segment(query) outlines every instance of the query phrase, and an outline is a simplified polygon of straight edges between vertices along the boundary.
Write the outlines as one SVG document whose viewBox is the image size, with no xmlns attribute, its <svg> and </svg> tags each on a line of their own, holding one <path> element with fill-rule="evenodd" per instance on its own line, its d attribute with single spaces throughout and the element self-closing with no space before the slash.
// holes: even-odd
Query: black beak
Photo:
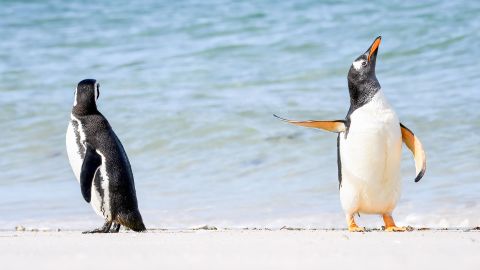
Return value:
<svg viewBox="0 0 480 270">
<path fill-rule="evenodd" d="M 379 45 L 380 45 L 381 41 L 381 36 L 378 36 L 374 41 L 367 51 L 365 53 L 367 56 L 367 60 L 370 62 L 371 59 L 376 59 L 377 54 Z"/>
</svg>

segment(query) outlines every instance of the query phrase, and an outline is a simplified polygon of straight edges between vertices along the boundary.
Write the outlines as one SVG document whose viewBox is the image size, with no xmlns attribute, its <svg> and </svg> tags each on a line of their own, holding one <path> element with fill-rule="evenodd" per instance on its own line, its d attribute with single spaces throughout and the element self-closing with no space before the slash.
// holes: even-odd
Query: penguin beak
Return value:
<svg viewBox="0 0 480 270">
<path fill-rule="evenodd" d="M 367 51 L 366 53 L 368 56 L 367 58 L 369 63 L 372 57 L 373 56 L 375 60 L 378 50 L 378 48 L 381 42 L 381 36 L 380 36 L 375 39 L 375 40 Z"/>
<path fill-rule="evenodd" d="M 99 96 L 100 96 L 99 87 L 100 86 L 98 82 L 95 82 L 94 86 L 95 100 L 98 100 Z"/>
</svg>

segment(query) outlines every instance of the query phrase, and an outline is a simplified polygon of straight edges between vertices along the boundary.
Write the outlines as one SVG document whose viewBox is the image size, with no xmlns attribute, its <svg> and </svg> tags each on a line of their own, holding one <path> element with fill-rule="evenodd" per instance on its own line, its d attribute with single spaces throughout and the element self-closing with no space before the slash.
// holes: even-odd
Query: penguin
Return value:
<svg viewBox="0 0 480 270">
<path fill-rule="evenodd" d="M 403 141 L 413 154 L 416 168 L 416 183 L 424 176 L 426 169 L 426 155 L 421 142 L 415 134 L 403 124 L 399 122 L 399 118 L 392 107 L 388 102 L 376 77 L 375 71 L 378 49 L 381 42 L 381 36 L 378 36 L 364 54 L 356 58 L 350 67 L 347 78 L 350 98 L 350 106 L 345 119 L 329 121 L 300 121 L 290 120 L 274 115 L 276 117 L 291 124 L 311 128 L 315 128 L 337 133 L 337 157 L 339 188 L 341 205 L 345 213 L 349 231 L 356 232 L 362 232 L 366 229 L 358 226 L 354 219 L 354 214 L 377 214 L 383 217 L 386 231 L 406 231 L 405 227 L 397 227 L 391 214 L 399 201 L 401 190 L 401 184 L 400 167 Z"/>
<path fill-rule="evenodd" d="M 121 143 L 106 118 L 98 111 L 96 102 L 100 94 L 98 81 L 92 79 L 86 79 L 79 82 L 74 94 L 74 101 L 71 116 L 66 135 L 66 145 L 69 161 L 75 176 L 80 184 L 81 193 L 85 201 L 90 204 L 96 213 L 105 219 L 103 227 L 83 233 L 99 233 L 118 232 L 121 225 L 138 232 L 146 230 L 138 206 L 132 170 L 126 153 Z"/>
</svg>

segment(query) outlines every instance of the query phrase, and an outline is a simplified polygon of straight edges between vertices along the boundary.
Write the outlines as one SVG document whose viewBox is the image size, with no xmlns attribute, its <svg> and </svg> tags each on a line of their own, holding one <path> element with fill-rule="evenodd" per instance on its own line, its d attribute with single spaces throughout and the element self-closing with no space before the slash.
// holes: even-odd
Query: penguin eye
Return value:
<svg viewBox="0 0 480 270">
<path fill-rule="evenodd" d="M 367 66 L 367 62 L 366 61 L 362 61 L 361 65 L 363 66 L 361 67 L 366 67 Z"/>
</svg>

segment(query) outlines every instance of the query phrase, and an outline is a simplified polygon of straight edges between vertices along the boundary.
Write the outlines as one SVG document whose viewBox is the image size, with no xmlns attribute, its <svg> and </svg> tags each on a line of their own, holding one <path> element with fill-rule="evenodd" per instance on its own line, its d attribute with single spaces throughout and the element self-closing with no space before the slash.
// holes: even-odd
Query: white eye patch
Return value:
<svg viewBox="0 0 480 270">
<path fill-rule="evenodd" d="M 361 59 L 359 60 L 358 60 L 352 63 L 353 67 L 357 70 L 358 70 L 362 67 L 362 63 L 366 61 L 362 59 Z"/>
</svg>

